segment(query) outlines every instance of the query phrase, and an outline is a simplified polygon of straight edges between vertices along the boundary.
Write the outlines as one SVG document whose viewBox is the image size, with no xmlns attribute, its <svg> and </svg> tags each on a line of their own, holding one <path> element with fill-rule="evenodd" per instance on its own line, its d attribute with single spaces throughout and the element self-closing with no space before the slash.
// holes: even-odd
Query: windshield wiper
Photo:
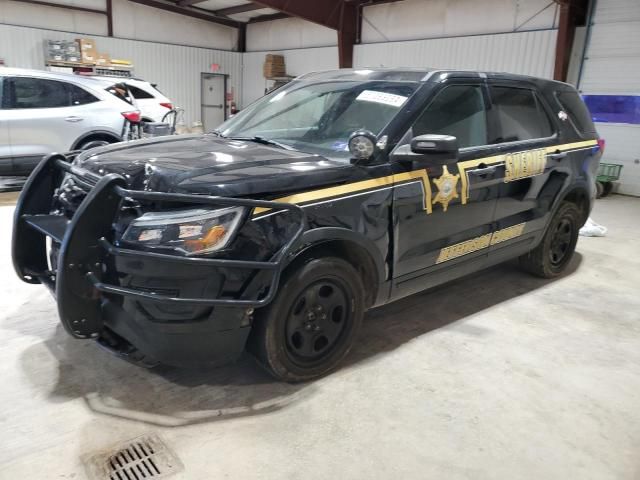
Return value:
<svg viewBox="0 0 640 480">
<path fill-rule="evenodd" d="M 277 147 L 288 150 L 297 150 L 289 145 L 270 139 L 260 136 L 254 136 L 250 137 L 248 136 L 246 137 L 224 137 L 231 140 L 244 141 L 248 141 Z"/>
</svg>

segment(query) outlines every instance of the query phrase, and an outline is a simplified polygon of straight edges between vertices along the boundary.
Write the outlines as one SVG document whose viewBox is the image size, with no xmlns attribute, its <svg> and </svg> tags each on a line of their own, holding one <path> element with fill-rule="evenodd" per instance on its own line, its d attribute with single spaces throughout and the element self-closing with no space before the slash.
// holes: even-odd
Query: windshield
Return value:
<svg viewBox="0 0 640 480">
<path fill-rule="evenodd" d="M 367 81 L 332 81 L 317 83 L 300 81 L 291 83 L 263 98 L 221 125 L 218 131 L 223 136 L 233 138 L 251 138 L 258 137 L 297 149 L 333 157 L 350 158 L 347 145 L 350 134 L 363 129 L 378 135 L 382 130 L 400 110 L 407 100 L 418 88 L 419 84 L 407 82 Z"/>
</svg>

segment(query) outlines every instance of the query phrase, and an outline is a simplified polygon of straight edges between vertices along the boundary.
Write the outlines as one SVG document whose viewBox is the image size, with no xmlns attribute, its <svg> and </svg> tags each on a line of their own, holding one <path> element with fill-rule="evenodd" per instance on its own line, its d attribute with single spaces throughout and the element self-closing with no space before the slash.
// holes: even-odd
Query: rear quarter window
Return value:
<svg viewBox="0 0 640 480">
<path fill-rule="evenodd" d="M 557 101 L 568 116 L 573 125 L 580 134 L 595 134 L 596 130 L 589 111 L 577 92 L 573 91 L 557 91 L 555 94 Z"/>
<path fill-rule="evenodd" d="M 153 99 L 154 97 L 152 94 L 142 89 L 129 84 L 128 83 L 128 88 L 131 93 L 132 96 L 136 99 Z"/>
</svg>

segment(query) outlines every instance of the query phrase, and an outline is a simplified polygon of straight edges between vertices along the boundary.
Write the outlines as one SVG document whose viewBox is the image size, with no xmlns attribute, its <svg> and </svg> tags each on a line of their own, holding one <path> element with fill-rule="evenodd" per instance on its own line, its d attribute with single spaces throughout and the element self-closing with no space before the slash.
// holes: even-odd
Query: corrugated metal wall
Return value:
<svg viewBox="0 0 640 480">
<path fill-rule="evenodd" d="M 200 92 L 200 72 L 211 72 L 211 63 L 220 64 L 220 73 L 229 74 L 228 88 L 233 90 L 238 99 L 242 86 L 242 54 L 238 53 L 194 47 L 187 47 L 150 42 L 146 42 L 94 36 L 98 49 L 110 53 L 113 58 L 131 59 L 135 65 L 134 75 L 157 84 L 161 91 L 173 100 L 175 104 L 185 109 L 185 119 L 189 125 L 194 121 L 201 119 Z M 1 55 L 8 66 L 24 68 L 44 69 L 43 43 L 45 39 L 54 39 L 69 40 L 77 38 L 77 34 L 22 27 L 17 27 L 0 24 L 0 37 Z"/>
<path fill-rule="evenodd" d="M 359 67 L 374 67 L 383 66 L 387 67 L 404 66 L 469 69 L 493 71 L 501 71 L 545 77 L 551 77 L 553 72 L 553 61 L 557 30 L 549 30 L 446 38 L 357 45 L 355 49 L 355 65 Z"/>
<path fill-rule="evenodd" d="M 616 95 L 625 95 L 640 98 L 640 0 L 597 0 L 579 87 L 583 94 L 611 96 L 612 104 Z M 640 196 L 640 125 L 627 123 L 597 123 L 598 132 L 607 141 L 603 162 L 624 164 L 619 191 L 623 193 Z"/>
<path fill-rule="evenodd" d="M 278 53 L 285 56 L 287 74 L 295 76 L 314 71 L 334 69 L 338 68 L 338 47 L 322 47 L 320 48 L 309 48 L 293 50 L 250 52 L 243 55 L 244 66 L 243 75 L 242 105 L 246 106 L 262 96 L 267 86 L 271 86 L 272 82 L 266 80 L 263 75 L 262 69 L 266 53 Z"/>
</svg>

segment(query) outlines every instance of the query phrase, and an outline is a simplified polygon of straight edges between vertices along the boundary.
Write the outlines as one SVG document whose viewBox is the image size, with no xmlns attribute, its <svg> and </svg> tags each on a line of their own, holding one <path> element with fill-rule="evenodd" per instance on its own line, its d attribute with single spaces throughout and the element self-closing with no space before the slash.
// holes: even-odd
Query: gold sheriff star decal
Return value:
<svg viewBox="0 0 640 480">
<path fill-rule="evenodd" d="M 456 190 L 460 175 L 458 174 L 454 175 L 449 172 L 446 166 L 443 166 L 443 171 L 441 177 L 433 180 L 438 189 L 438 192 L 433 200 L 433 204 L 441 203 L 444 211 L 446 212 L 450 201 L 458 197 L 458 194 Z"/>
</svg>

